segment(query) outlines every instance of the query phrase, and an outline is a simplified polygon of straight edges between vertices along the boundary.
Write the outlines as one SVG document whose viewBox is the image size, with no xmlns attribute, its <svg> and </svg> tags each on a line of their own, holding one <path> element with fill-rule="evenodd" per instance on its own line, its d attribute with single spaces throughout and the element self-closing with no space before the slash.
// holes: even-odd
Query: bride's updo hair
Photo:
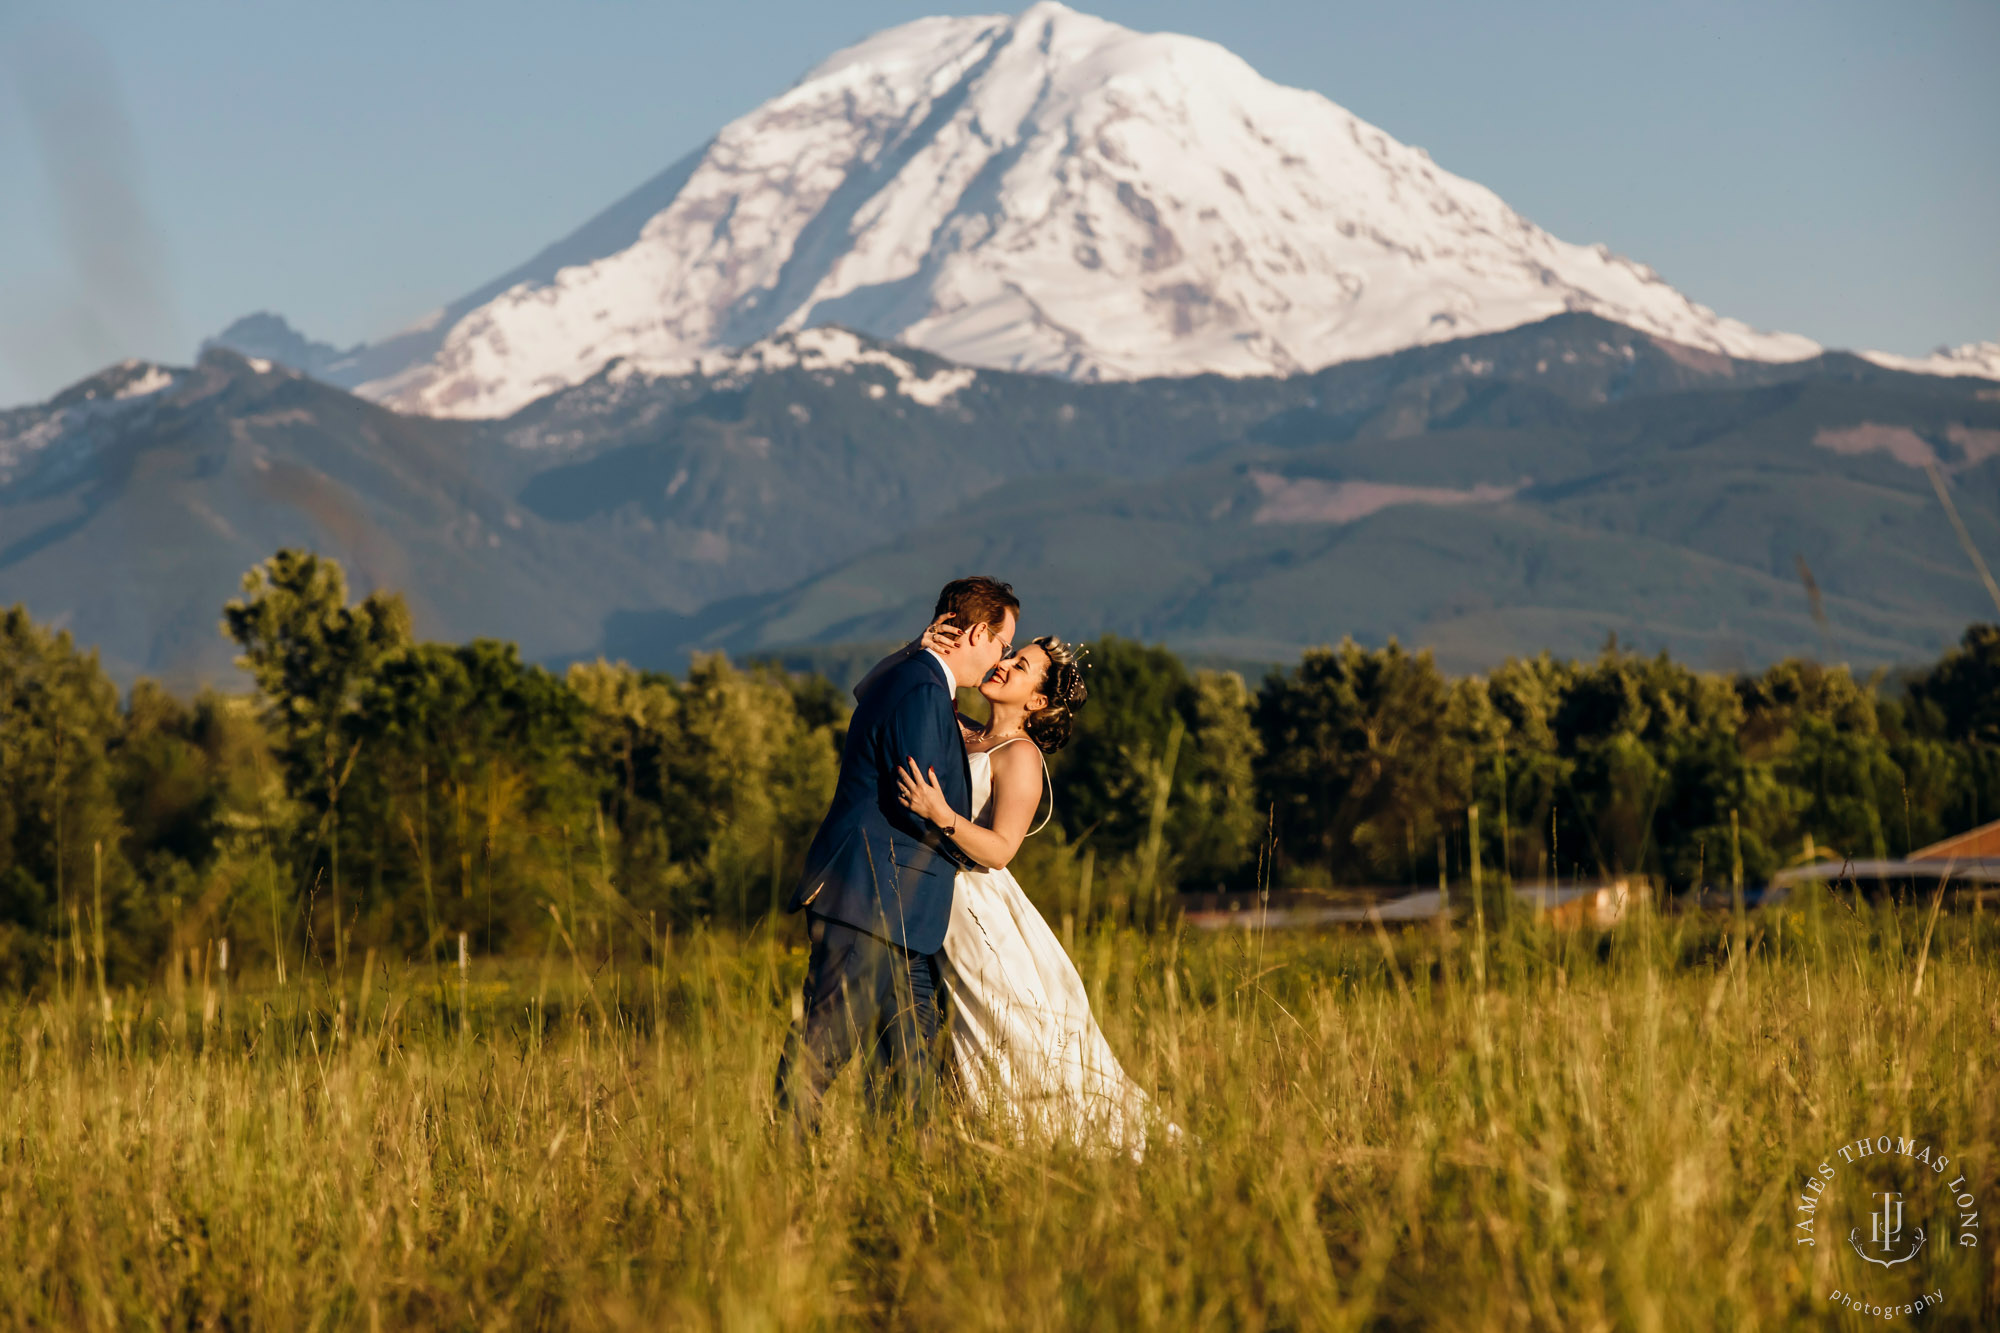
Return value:
<svg viewBox="0 0 2000 1333">
<path fill-rule="evenodd" d="M 1048 701 L 1046 706 L 1029 714 L 1022 725 L 1025 733 L 1042 752 L 1054 753 L 1068 743 L 1072 733 L 1074 712 L 1086 702 L 1087 694 L 1077 650 L 1056 636 L 1042 636 L 1031 641 L 1048 655 L 1049 663 L 1039 691 Z"/>
</svg>

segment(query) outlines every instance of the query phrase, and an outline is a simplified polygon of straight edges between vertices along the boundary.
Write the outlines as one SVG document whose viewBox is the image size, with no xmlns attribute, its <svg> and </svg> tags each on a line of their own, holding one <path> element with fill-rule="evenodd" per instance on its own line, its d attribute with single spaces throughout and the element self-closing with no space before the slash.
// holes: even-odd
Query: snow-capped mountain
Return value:
<svg viewBox="0 0 2000 1333">
<path fill-rule="evenodd" d="M 837 324 L 973 365 L 1095 380 L 1206 373 L 1277 375 L 1528 323 L 1565 310 L 1585 310 L 1692 347 L 1774 362 L 1811 356 L 1819 347 L 1802 336 L 1759 332 L 1690 301 L 1643 264 L 1548 235 L 1499 199 L 1316 93 L 1274 85 L 1220 45 L 1183 36 L 1141 33 L 1043 2 L 1014 17 L 928 18 L 888 30 L 834 55 L 788 91 L 724 128 L 709 144 L 520 269 L 391 339 L 350 355 L 343 381 L 398 409 L 435 415 L 497 416 L 592 375 L 614 359 L 658 373 L 786 331 Z"/>
<path fill-rule="evenodd" d="M 2000 380 L 2000 341 L 1979 341 L 1954 347 L 1942 346 L 1927 357 L 1910 357 L 1884 352 L 1868 351 L 1858 354 L 1887 368 L 1931 375 L 1977 377 Z"/>
<path fill-rule="evenodd" d="M 148 419 L 169 391 L 181 383 L 186 372 L 130 358 L 76 384 L 45 403 L 0 411 L 0 486 L 4 486 L 41 455 L 55 446 L 63 445 L 67 463 L 75 467 L 86 461 L 95 444 L 107 433 L 128 427 L 134 419 Z"/>
</svg>

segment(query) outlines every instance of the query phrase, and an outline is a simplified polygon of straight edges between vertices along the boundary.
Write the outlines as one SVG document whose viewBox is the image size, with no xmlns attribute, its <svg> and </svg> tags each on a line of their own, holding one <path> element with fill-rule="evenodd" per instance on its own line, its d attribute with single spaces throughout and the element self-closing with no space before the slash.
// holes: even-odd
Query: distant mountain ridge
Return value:
<svg viewBox="0 0 2000 1333">
<path fill-rule="evenodd" d="M 1203 376 L 1093 383 L 967 367 L 837 328 L 782 334 L 667 376 L 621 361 L 500 421 L 455 421 L 398 414 L 263 359 L 214 348 L 192 369 L 124 362 L 38 406 L 0 412 L 0 605 L 17 601 L 99 647 L 119 679 L 150 672 L 184 684 L 227 677 L 230 653 L 214 626 L 243 569 L 281 545 L 307 546 L 344 561 L 356 587 L 406 591 L 425 635 L 517 639 L 531 658 L 554 663 L 602 653 L 678 670 L 692 649 L 820 657 L 902 633 L 944 576 L 984 567 L 1018 582 L 1040 627 L 1078 636 L 1108 630 L 1164 641 L 1207 660 L 1274 661 L 1345 634 L 1434 646 L 1453 669 L 1481 669 L 1511 653 L 1591 651 L 1605 636 L 1727 667 L 1803 651 L 1867 665 L 1930 657 L 1991 608 L 1939 511 L 1923 465 L 1938 463 L 1976 543 L 2000 552 L 2000 393 L 1981 380 L 1905 374 L 1837 353 L 1786 364 L 1725 357 L 1579 313 L 1282 378 Z M 1800 587 L 1801 559 L 1823 592 L 1821 622 Z"/>
<path fill-rule="evenodd" d="M 975 366 L 1095 380 L 1198 375 L 1280 376 L 1584 310 L 1689 346 L 1742 358 L 1796 361 L 1820 350 L 1809 338 L 1757 331 L 1690 301 L 1643 264 L 1549 236 L 1495 196 L 1315 93 L 1274 85 L 1219 45 L 1174 34 L 1140 34 L 1049 2 L 1015 15 L 923 19 L 884 31 L 836 54 L 560 243 L 394 337 L 300 367 L 408 413 L 498 418 L 621 360 L 658 373 L 683 373 L 700 357 L 815 325 L 840 325 Z M 259 346 L 225 333 L 221 342 L 262 356 Z"/>
<path fill-rule="evenodd" d="M 1882 376 L 1844 356 L 1793 380 L 1576 404 L 1500 383 L 1443 406 L 1422 429 L 1395 407 L 1358 422 L 1310 409 L 1279 414 L 1241 442 L 1157 479 L 1077 478 L 1059 489 L 1021 482 L 780 594 L 746 601 L 695 626 L 672 626 L 680 645 L 817 661 L 816 647 L 885 639 L 923 617 L 937 569 L 1002 568 L 1024 596 L 1034 624 L 1081 637 L 1112 631 L 1217 661 L 1286 662 L 1309 644 L 1343 636 L 1432 648 L 1452 670 L 1482 671 L 1508 655 L 1591 656 L 1613 635 L 1626 646 L 1724 669 L 1751 669 L 1784 655 L 1880 666 L 1917 658 L 1916 643 L 1948 644 L 1951 625 L 1996 617 L 1932 494 L 1924 465 L 1938 462 L 1977 545 L 2000 552 L 2000 404 L 1990 390 L 1913 376 Z M 640 625 L 624 628 L 628 644 L 646 642 Z"/>
</svg>

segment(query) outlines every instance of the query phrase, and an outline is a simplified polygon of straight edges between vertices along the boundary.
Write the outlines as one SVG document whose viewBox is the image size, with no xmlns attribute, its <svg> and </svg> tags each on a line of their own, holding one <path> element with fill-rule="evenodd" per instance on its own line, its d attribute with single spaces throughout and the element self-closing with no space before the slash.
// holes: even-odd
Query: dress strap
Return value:
<svg viewBox="0 0 2000 1333">
<path fill-rule="evenodd" d="M 1053 817 L 1054 807 L 1052 777 L 1049 772 L 1045 753 L 1040 754 L 1044 777 L 1044 788 L 1048 798 L 1048 808 L 1041 821 L 1024 836 L 1032 836 L 1042 830 Z"/>
<path fill-rule="evenodd" d="M 1041 820 L 1023 836 L 1031 836 L 1043 830 L 1053 817 L 1054 809 L 1052 777 L 1048 769 L 1046 753 L 1040 754 L 1044 778 L 1044 790 L 1048 798 L 1048 808 Z M 1023 736 L 1014 736 L 983 752 L 989 756 L 1014 743 L 1027 738 Z"/>
</svg>

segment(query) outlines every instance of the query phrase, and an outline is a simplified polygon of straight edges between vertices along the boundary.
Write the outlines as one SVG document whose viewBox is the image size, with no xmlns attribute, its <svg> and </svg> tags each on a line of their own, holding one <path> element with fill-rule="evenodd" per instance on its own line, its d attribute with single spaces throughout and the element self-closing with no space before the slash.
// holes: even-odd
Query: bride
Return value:
<svg viewBox="0 0 2000 1333">
<path fill-rule="evenodd" d="M 985 726 L 960 716 L 970 764 L 972 811 L 970 820 L 950 807 L 933 772 L 919 772 L 913 760 L 898 774 L 903 804 L 935 825 L 982 868 L 958 872 L 944 948 L 945 979 L 953 1010 L 950 1044 L 956 1078 L 975 1107 L 1008 1123 L 1015 1134 L 1105 1142 L 1138 1155 L 1145 1147 L 1147 1097 L 1125 1073 L 1090 1012 L 1088 995 L 1077 969 L 1007 867 L 1026 837 L 1048 784 L 1044 756 L 1068 741 L 1074 713 L 1087 697 L 1078 662 L 1069 646 L 1052 636 L 1036 639 L 996 665 L 978 688 L 991 707 Z"/>
</svg>

